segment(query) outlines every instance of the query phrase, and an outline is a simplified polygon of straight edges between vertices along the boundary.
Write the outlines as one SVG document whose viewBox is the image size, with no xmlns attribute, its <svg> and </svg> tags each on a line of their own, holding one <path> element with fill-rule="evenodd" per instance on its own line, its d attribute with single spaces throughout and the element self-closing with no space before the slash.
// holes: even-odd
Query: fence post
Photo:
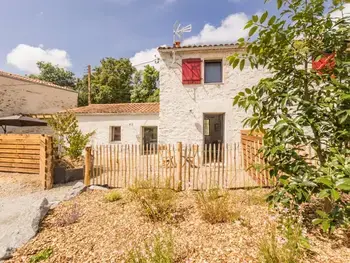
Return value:
<svg viewBox="0 0 350 263">
<path fill-rule="evenodd" d="M 87 187 L 88 186 L 90 185 L 91 169 L 91 146 L 89 146 L 85 148 L 85 168 L 84 179 L 84 183 Z"/>
<path fill-rule="evenodd" d="M 46 188 L 46 175 L 45 171 L 46 157 L 46 140 L 44 135 L 40 136 L 40 173 L 40 178 L 42 186 L 45 191 Z"/>
<path fill-rule="evenodd" d="M 42 184 L 42 186 L 44 190 L 53 188 L 53 156 L 52 137 L 43 135 L 41 136 L 40 137 L 40 176 Z"/>
<path fill-rule="evenodd" d="M 182 142 L 178 142 L 177 145 L 177 158 L 176 156 L 177 169 L 178 187 L 178 191 L 181 191 L 182 189 Z"/>
</svg>

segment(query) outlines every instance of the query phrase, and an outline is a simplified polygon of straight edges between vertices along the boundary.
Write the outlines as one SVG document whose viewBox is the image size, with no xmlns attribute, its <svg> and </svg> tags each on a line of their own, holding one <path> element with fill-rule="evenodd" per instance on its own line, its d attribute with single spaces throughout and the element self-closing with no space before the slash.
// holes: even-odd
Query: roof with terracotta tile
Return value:
<svg viewBox="0 0 350 263">
<path fill-rule="evenodd" d="M 229 43 L 231 44 L 222 44 L 204 45 L 189 45 L 176 47 L 172 46 L 162 46 L 157 49 L 160 51 L 164 51 L 177 50 L 181 50 L 200 49 L 215 49 L 234 48 L 242 48 L 238 45 L 240 44 Z"/>
<path fill-rule="evenodd" d="M 61 86 L 48 82 L 23 76 L 16 74 L 5 72 L 0 70 L 0 76 L 1 76 L 17 80 L 29 82 L 41 85 L 49 86 L 50 87 L 57 88 L 73 92 L 77 92 L 72 89 L 68 87 L 65 87 Z"/>
<path fill-rule="evenodd" d="M 158 114 L 160 110 L 159 107 L 159 103 L 124 103 L 120 104 L 92 104 L 88 106 L 80 107 L 69 110 L 78 114 Z"/>
</svg>

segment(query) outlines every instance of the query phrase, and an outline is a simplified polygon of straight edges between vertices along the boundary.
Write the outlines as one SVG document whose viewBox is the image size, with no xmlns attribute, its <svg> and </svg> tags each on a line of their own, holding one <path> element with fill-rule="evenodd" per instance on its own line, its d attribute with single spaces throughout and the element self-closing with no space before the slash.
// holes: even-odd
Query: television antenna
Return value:
<svg viewBox="0 0 350 263">
<path fill-rule="evenodd" d="M 177 37 L 180 42 L 184 33 L 188 33 L 192 31 L 192 26 L 191 24 L 184 27 L 181 27 L 181 24 L 177 21 L 176 21 L 173 27 L 173 43 L 175 44 L 177 39 Z"/>
</svg>

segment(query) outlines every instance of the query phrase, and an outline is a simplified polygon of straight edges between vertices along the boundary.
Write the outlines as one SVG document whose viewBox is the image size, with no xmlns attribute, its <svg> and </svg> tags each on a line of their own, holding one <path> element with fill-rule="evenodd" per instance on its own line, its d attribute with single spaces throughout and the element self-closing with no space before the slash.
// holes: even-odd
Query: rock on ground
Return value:
<svg viewBox="0 0 350 263">
<path fill-rule="evenodd" d="M 85 191 L 87 187 L 81 182 L 77 182 L 73 187 L 71 191 L 70 191 L 65 195 L 64 200 L 67 201 L 75 197 Z"/>
<path fill-rule="evenodd" d="M 52 189 L 44 191 L 43 190 L 30 193 L 23 191 L 13 191 L 14 188 L 5 189 L 7 192 L 0 192 L 4 194 L 0 196 L 0 263 L 2 259 L 10 257 L 13 250 L 30 240 L 37 233 L 41 219 L 45 216 L 49 208 L 53 208 L 59 204 L 63 199 L 66 193 L 72 188 L 72 184 L 68 184 L 66 185 L 56 186 Z M 9 182 L 8 186 L 12 186 L 11 182 Z"/>
<path fill-rule="evenodd" d="M 37 201 L 25 208 L 22 211 L 18 210 L 13 213 L 11 217 L 1 218 L 4 220 L 0 220 L 0 260 L 10 258 L 13 251 L 27 242 L 36 235 L 38 231 L 40 222 L 45 216 L 49 209 L 49 201 L 45 198 L 40 199 L 42 200 Z M 16 203 L 12 203 L 12 207 L 16 207 Z M 5 207 L 5 209 L 12 209 L 9 207 Z"/>
</svg>

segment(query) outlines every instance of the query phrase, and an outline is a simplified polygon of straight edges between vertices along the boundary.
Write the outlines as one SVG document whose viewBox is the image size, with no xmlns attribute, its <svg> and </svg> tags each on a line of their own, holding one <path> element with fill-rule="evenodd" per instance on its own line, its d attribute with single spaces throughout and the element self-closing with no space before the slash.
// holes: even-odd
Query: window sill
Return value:
<svg viewBox="0 0 350 263">
<path fill-rule="evenodd" d="M 203 83 L 203 85 L 224 85 L 224 83 L 222 82 L 218 82 L 214 83 Z"/>
</svg>

